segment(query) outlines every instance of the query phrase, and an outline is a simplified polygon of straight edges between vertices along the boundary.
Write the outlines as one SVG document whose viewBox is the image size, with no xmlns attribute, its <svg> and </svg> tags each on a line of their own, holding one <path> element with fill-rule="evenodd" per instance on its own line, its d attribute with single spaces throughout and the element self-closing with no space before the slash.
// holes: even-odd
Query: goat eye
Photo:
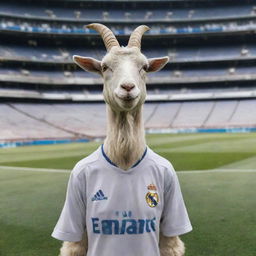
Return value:
<svg viewBox="0 0 256 256">
<path fill-rule="evenodd" d="M 143 65 L 142 69 L 145 71 L 147 71 L 148 67 L 146 63 L 145 65 Z"/>
<path fill-rule="evenodd" d="M 102 67 L 102 72 L 105 72 L 108 68 L 108 66 L 104 64 Z"/>
</svg>

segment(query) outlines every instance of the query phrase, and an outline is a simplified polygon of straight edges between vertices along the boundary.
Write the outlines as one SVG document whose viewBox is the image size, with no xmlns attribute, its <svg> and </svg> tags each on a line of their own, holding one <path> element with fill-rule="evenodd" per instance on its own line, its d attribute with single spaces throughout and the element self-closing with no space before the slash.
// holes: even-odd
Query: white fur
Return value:
<svg viewBox="0 0 256 256">
<path fill-rule="evenodd" d="M 183 242 L 177 236 L 175 237 L 166 237 L 161 234 L 160 235 L 160 241 L 159 245 L 160 251 L 161 256 L 183 256 L 185 253 L 185 247 Z"/>
<path fill-rule="evenodd" d="M 85 256 L 88 248 L 87 236 L 86 232 L 85 232 L 81 241 L 77 242 L 64 242 L 60 250 L 60 256 Z"/>
<path fill-rule="evenodd" d="M 105 101 L 107 104 L 107 115 L 108 119 L 107 130 L 107 136 L 104 143 L 104 148 L 107 155 L 116 165 L 125 170 L 129 169 L 133 164 L 141 158 L 146 146 L 145 137 L 142 114 L 142 106 L 146 97 L 146 72 L 142 67 L 149 66 L 155 59 L 149 62 L 146 57 L 142 54 L 138 48 L 134 47 L 130 48 L 124 47 L 113 47 L 102 60 L 101 65 L 108 67 L 102 74 L 104 82 L 104 88 L 103 92 Z M 177 237 L 166 237 L 160 234 L 160 242 L 159 244 L 161 256 L 180 256 L 184 255 L 185 249 L 183 242 Z M 87 249 L 87 239 L 86 237 L 80 242 L 64 242 L 61 251 L 61 256 L 85 256 Z M 129 92 L 122 88 L 122 84 L 133 84 L 134 88 Z M 162 58 L 163 62 L 160 67 L 153 67 L 152 69 L 158 70 L 166 64 L 169 58 Z M 91 70 L 89 71 L 98 72 L 99 70 Z M 86 70 L 90 70 L 86 67 L 82 67 Z"/>
</svg>

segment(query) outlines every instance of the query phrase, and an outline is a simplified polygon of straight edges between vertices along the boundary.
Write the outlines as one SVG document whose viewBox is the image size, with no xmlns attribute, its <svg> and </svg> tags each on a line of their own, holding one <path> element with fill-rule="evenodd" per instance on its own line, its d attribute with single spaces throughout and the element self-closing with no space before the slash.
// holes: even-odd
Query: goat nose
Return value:
<svg viewBox="0 0 256 256">
<path fill-rule="evenodd" d="M 126 83 L 128 84 L 122 84 L 121 87 L 122 88 L 128 92 L 130 92 L 135 86 L 135 85 L 131 83 Z"/>
</svg>

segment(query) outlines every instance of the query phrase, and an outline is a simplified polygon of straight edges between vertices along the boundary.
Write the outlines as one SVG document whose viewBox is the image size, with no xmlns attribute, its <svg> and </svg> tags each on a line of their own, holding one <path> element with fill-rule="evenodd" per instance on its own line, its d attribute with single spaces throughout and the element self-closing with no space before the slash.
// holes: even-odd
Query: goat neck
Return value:
<svg viewBox="0 0 256 256">
<path fill-rule="evenodd" d="M 127 170 L 133 166 L 142 156 L 146 148 L 145 135 L 142 114 L 142 106 L 139 106 L 135 109 L 129 112 L 125 111 L 117 112 L 107 105 L 107 114 L 108 118 L 107 129 L 107 135 L 106 139 L 104 143 L 104 148 L 105 152 L 113 163 L 115 163 L 118 167 L 122 169 Z"/>
</svg>

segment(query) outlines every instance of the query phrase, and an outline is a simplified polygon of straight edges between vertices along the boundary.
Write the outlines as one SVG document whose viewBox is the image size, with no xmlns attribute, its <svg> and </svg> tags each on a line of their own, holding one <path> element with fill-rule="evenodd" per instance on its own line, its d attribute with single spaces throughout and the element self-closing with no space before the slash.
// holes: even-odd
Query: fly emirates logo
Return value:
<svg viewBox="0 0 256 256">
<path fill-rule="evenodd" d="M 121 212 L 122 218 L 114 219 L 107 219 L 91 218 L 92 223 L 93 233 L 98 234 L 112 235 L 137 234 L 141 234 L 145 233 L 154 232 L 156 231 L 156 219 L 155 217 L 151 219 L 136 219 L 132 218 L 132 214 L 131 211 L 127 212 Z M 117 217 L 120 213 L 116 212 Z"/>
</svg>

